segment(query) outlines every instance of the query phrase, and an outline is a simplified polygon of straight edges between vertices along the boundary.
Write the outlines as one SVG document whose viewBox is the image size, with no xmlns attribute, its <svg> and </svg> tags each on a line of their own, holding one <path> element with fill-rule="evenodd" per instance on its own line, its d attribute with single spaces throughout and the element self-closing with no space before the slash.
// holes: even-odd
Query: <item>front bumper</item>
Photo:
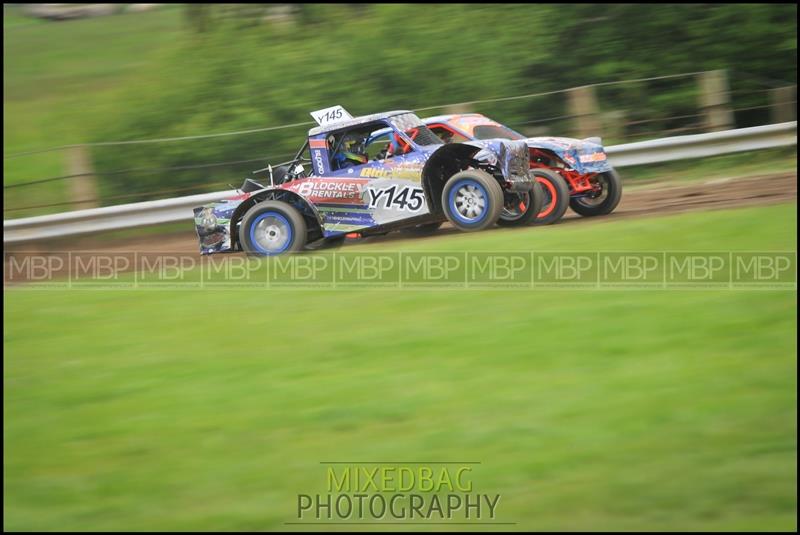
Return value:
<svg viewBox="0 0 800 535">
<path fill-rule="evenodd" d="M 242 200 L 226 200 L 201 206 L 193 209 L 195 226 L 199 241 L 201 254 L 206 255 L 214 253 L 233 251 L 231 231 L 231 218 L 237 207 L 241 204 Z"/>
<path fill-rule="evenodd" d="M 533 180 L 530 174 L 529 155 L 528 147 L 526 141 L 517 141 L 498 139 L 475 141 L 469 143 L 482 148 L 475 156 L 475 159 L 486 162 L 499 169 L 507 188 L 513 191 L 526 192 L 533 188 Z"/>
<path fill-rule="evenodd" d="M 504 151 L 501 168 L 504 176 L 512 188 L 528 187 L 526 190 L 530 190 L 534 181 L 530 175 L 529 151 L 527 145 L 524 141 L 506 141 L 504 144 Z"/>
</svg>

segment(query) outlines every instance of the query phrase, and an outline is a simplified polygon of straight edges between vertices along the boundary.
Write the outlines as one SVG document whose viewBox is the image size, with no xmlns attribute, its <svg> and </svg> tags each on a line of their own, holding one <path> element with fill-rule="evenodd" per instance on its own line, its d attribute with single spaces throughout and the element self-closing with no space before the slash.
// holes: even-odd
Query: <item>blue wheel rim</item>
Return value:
<svg viewBox="0 0 800 535">
<path fill-rule="evenodd" d="M 468 226 L 480 224 L 487 216 L 490 211 L 490 201 L 488 193 L 484 186 L 474 179 L 465 178 L 457 181 L 451 188 L 448 197 L 449 210 L 455 220 L 461 224 Z M 472 202 L 471 208 L 465 203 Z M 482 201 L 482 206 L 478 203 Z"/>
<path fill-rule="evenodd" d="M 258 215 L 251 223 L 249 230 L 250 242 L 254 250 L 260 254 L 267 255 L 274 255 L 279 254 L 287 250 L 290 246 L 293 240 L 293 229 L 291 224 L 287 218 L 281 213 L 274 211 L 268 211 Z"/>
</svg>

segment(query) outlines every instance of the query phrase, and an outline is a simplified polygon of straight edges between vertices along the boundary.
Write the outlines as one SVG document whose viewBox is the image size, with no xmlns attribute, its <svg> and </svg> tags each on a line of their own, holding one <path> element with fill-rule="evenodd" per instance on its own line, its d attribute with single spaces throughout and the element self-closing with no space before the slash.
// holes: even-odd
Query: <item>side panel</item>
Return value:
<svg viewBox="0 0 800 535">
<path fill-rule="evenodd" d="M 321 216 L 323 225 L 323 236 L 328 237 L 351 232 L 367 227 L 375 226 L 374 222 L 362 199 L 365 186 L 369 180 L 356 178 L 340 179 L 342 178 L 312 176 L 312 177 L 296 180 L 280 187 L 283 189 L 297 193 L 315 205 Z"/>
<path fill-rule="evenodd" d="M 315 137 L 309 138 L 309 148 L 315 175 L 321 176 L 325 176 L 329 175 L 331 171 L 329 161 L 329 153 L 327 145 L 326 136 L 322 134 Z"/>
<path fill-rule="evenodd" d="M 315 176 L 295 181 L 281 187 L 303 196 L 316 206 L 323 218 L 323 232 L 326 238 L 429 214 L 421 181 L 421 174 L 427 154 L 416 152 L 411 154 L 389 158 L 330 172 L 328 176 Z"/>
</svg>

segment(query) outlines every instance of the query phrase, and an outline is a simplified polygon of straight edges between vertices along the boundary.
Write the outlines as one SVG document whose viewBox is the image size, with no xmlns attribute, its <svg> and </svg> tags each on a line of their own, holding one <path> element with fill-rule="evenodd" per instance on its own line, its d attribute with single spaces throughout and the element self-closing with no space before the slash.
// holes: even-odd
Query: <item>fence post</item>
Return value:
<svg viewBox="0 0 800 535">
<path fill-rule="evenodd" d="M 575 127 L 578 137 L 582 138 L 601 135 L 597 100 L 593 86 L 584 86 L 571 89 L 567 92 L 568 98 L 568 107 L 570 114 L 575 117 Z"/>
<path fill-rule="evenodd" d="M 791 85 L 770 90 L 771 112 L 771 119 L 773 124 L 792 121 L 796 120 L 796 85 Z"/>
<path fill-rule="evenodd" d="M 603 132 L 602 136 L 605 143 L 607 138 L 609 142 L 618 143 L 622 142 L 625 138 L 625 131 L 626 111 L 622 110 L 616 110 L 601 114 Z M 600 135 L 599 133 L 594 135 Z"/>
<path fill-rule="evenodd" d="M 734 128 L 734 117 L 730 105 L 730 97 L 727 74 L 727 70 L 713 70 L 698 74 L 700 94 L 700 107 L 704 115 L 704 126 L 707 131 L 720 131 Z"/>
<path fill-rule="evenodd" d="M 88 148 L 82 145 L 78 145 L 67 149 L 67 167 L 69 175 L 81 175 L 68 179 L 69 193 L 69 200 L 75 204 L 76 209 L 80 209 L 93 208 L 99 206 L 96 183 L 96 179 L 94 173 Z M 79 202 L 77 201 L 94 200 L 91 202 Z"/>
</svg>

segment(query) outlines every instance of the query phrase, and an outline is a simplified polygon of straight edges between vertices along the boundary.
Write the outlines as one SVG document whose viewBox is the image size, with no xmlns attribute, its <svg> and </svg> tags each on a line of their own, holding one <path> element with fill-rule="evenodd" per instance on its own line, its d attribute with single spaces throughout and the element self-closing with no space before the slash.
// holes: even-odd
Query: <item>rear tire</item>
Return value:
<svg viewBox="0 0 800 535">
<path fill-rule="evenodd" d="M 603 188 L 597 198 L 574 198 L 570 199 L 570 207 L 578 214 L 585 217 L 590 217 L 609 214 L 614 210 L 620 201 L 622 192 L 622 184 L 619 175 L 613 170 L 598 175 L 598 180 Z"/>
<path fill-rule="evenodd" d="M 239 230 L 239 241 L 243 249 L 248 255 L 261 256 L 272 256 L 290 252 L 302 251 L 307 239 L 307 228 L 306 223 L 299 211 L 289 204 L 279 201 L 263 201 L 250 208 L 244 215 Z"/>
<path fill-rule="evenodd" d="M 531 191 L 521 194 L 505 193 L 506 201 L 510 196 L 514 199 L 509 203 L 507 202 L 497 223 L 500 226 L 513 227 L 526 225 L 533 221 L 536 216 L 540 211 L 544 197 L 544 192 L 540 184 L 534 181 Z"/>
<path fill-rule="evenodd" d="M 531 169 L 531 173 L 542 188 L 543 192 L 543 201 L 541 209 L 534 221 L 534 225 L 548 225 L 559 221 L 563 216 L 569 206 L 570 201 L 569 188 L 564 178 L 556 172 L 548 169 Z"/>
<path fill-rule="evenodd" d="M 442 194 L 442 208 L 447 219 L 458 229 L 464 231 L 477 231 L 491 227 L 499 220 L 504 204 L 504 197 L 502 189 L 497 180 L 486 172 L 476 169 L 470 169 L 452 175 L 445 185 Z"/>
</svg>

